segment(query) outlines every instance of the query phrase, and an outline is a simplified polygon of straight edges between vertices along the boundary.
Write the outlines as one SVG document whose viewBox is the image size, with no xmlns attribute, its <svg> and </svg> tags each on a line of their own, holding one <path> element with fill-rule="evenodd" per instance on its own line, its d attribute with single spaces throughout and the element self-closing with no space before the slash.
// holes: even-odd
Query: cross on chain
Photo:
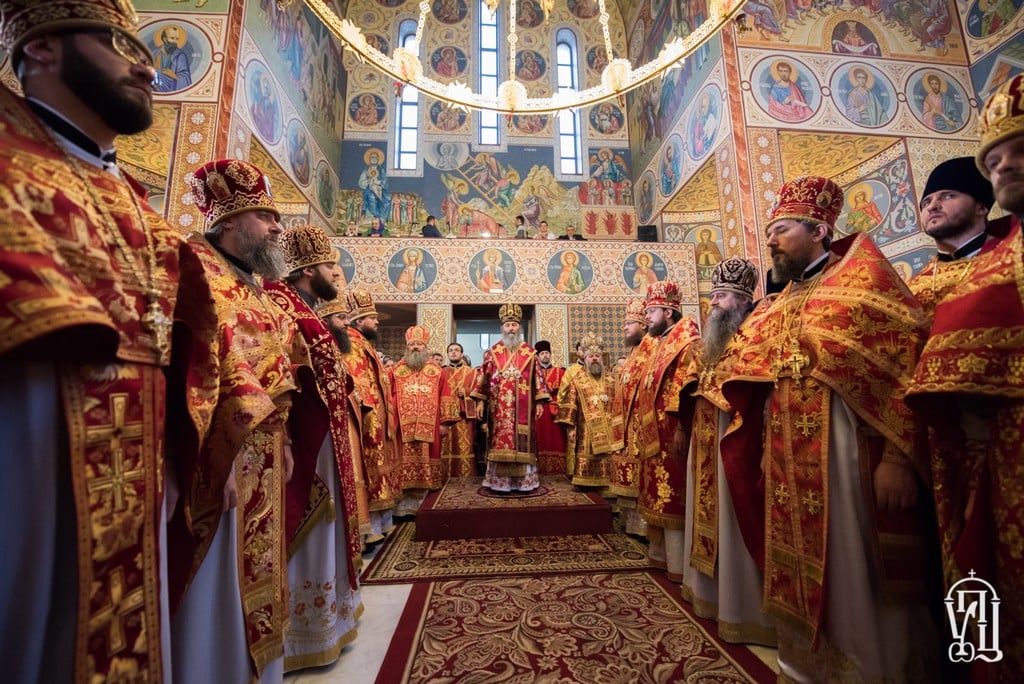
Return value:
<svg viewBox="0 0 1024 684">
<path fill-rule="evenodd" d="M 429 394 L 431 389 L 429 385 L 420 384 L 411 384 L 403 386 L 406 393 L 417 394 L 415 393 L 425 394 Z"/>
<path fill-rule="evenodd" d="M 143 587 L 138 587 L 133 591 L 125 595 L 124 569 L 118 566 L 110 574 L 110 582 L 109 587 L 110 603 L 94 614 L 90 619 L 89 623 L 90 631 L 95 632 L 109 624 L 108 631 L 108 653 L 117 653 L 125 647 L 125 638 L 122 620 L 127 614 L 142 607 L 144 603 L 143 592 Z"/>
<path fill-rule="evenodd" d="M 138 440 L 144 435 L 142 423 L 125 424 L 128 394 L 121 393 L 110 396 L 111 424 L 86 429 L 86 446 L 97 446 L 108 443 L 110 451 L 110 474 L 93 477 L 87 485 L 90 493 L 112 490 L 115 512 L 126 509 L 125 492 L 130 482 L 142 480 L 144 476 L 143 469 L 125 470 L 125 451 L 121 440 Z"/>
</svg>

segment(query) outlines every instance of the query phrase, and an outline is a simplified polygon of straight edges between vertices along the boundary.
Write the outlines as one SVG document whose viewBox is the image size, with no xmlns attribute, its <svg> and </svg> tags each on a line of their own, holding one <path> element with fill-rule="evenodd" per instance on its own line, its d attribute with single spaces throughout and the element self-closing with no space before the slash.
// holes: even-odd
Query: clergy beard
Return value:
<svg viewBox="0 0 1024 684">
<path fill-rule="evenodd" d="M 783 284 L 800 277 L 810 264 L 810 260 L 798 257 L 792 257 L 780 252 L 772 255 L 772 265 L 771 277 L 774 284 Z"/>
<path fill-rule="evenodd" d="M 746 316 L 746 311 L 739 309 L 732 309 L 728 310 L 717 308 L 712 308 L 703 335 L 704 350 L 702 356 L 702 361 L 705 368 L 713 367 L 719 359 L 726 346 L 739 328 Z"/>
<path fill-rule="evenodd" d="M 502 340 L 503 343 L 509 351 L 515 351 L 520 345 L 522 341 L 522 336 L 518 333 L 502 333 Z"/>
<path fill-rule="evenodd" d="M 666 317 L 657 323 L 649 326 L 647 333 L 648 334 L 653 337 L 659 337 L 667 330 L 671 322 L 669 318 Z"/>
<path fill-rule="evenodd" d="M 323 276 L 320 271 L 316 271 L 310 280 L 310 287 L 313 293 L 320 299 L 326 301 L 331 301 L 337 298 L 338 294 L 338 289 L 327 277 Z"/>
<path fill-rule="evenodd" d="M 254 273 L 261 275 L 267 280 L 276 281 L 281 279 L 288 271 L 283 253 L 277 241 L 268 234 L 262 237 L 256 236 L 244 229 L 237 230 L 238 253 L 237 257 L 252 269 Z"/>
<path fill-rule="evenodd" d="M 636 331 L 636 332 L 625 335 L 624 340 L 625 343 L 628 348 L 632 348 L 638 346 L 647 332 L 642 328 Z"/>
<path fill-rule="evenodd" d="M 61 82 L 91 110 L 97 114 L 112 130 L 125 136 L 145 131 L 152 125 L 153 117 L 151 96 L 142 100 L 143 91 L 139 88 L 149 88 L 147 82 L 128 76 L 119 80 L 115 80 L 103 72 L 77 48 L 73 36 L 65 36 L 62 42 L 63 57 L 60 74 Z M 135 89 L 139 89 L 138 95 L 132 94 Z M 106 48 L 111 48 L 108 37 Z"/>
<path fill-rule="evenodd" d="M 592 377 L 596 379 L 601 379 L 603 372 L 603 364 L 600 362 L 593 362 L 587 366 L 587 370 Z"/>
<path fill-rule="evenodd" d="M 342 354 L 347 354 L 351 353 L 352 347 L 352 342 L 347 330 L 344 328 L 337 328 L 331 327 L 331 331 L 334 337 L 337 342 Z"/>
<path fill-rule="evenodd" d="M 377 330 L 369 327 L 361 327 L 357 322 L 352 325 L 369 341 L 373 342 L 377 340 L 379 336 L 378 335 Z"/>
<path fill-rule="evenodd" d="M 407 366 L 414 371 L 420 371 L 424 368 L 429 357 L 427 350 L 421 350 L 419 351 L 407 351 L 404 359 Z"/>
</svg>

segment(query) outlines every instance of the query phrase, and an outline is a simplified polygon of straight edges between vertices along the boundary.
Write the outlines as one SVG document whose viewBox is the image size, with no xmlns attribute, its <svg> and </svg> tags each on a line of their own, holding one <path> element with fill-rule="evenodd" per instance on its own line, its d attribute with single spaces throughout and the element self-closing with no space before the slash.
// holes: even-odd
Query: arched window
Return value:
<svg viewBox="0 0 1024 684">
<path fill-rule="evenodd" d="M 406 85 L 403 89 L 397 104 L 397 112 L 395 129 L 394 160 L 394 168 L 404 170 L 417 170 L 419 114 L 419 97 L 418 90 L 410 85 Z M 399 24 L 398 41 L 399 46 L 407 47 L 411 46 L 415 38 L 417 22 L 413 20 L 404 20 Z"/>
<path fill-rule="evenodd" d="M 496 96 L 499 79 L 499 25 L 498 12 L 492 12 L 482 0 L 479 6 L 479 32 L 480 36 L 479 49 L 480 66 L 479 73 L 481 94 Z M 499 145 L 499 113 L 491 111 L 480 111 L 479 116 L 479 143 L 483 145 Z"/>
<path fill-rule="evenodd" d="M 582 174 L 582 140 L 579 110 L 562 110 L 557 116 L 559 170 L 562 176 L 574 176 Z M 579 76 L 577 39 L 575 35 L 570 29 L 558 29 L 556 36 L 556 84 L 558 92 L 578 89 Z"/>
</svg>

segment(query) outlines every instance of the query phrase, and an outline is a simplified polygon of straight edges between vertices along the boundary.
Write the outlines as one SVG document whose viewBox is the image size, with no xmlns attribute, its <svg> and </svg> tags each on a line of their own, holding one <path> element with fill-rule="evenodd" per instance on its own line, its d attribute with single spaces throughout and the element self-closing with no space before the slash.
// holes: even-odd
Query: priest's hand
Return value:
<svg viewBox="0 0 1024 684">
<path fill-rule="evenodd" d="M 684 451 L 687 441 L 687 437 L 685 431 L 679 426 L 674 433 L 671 446 L 672 450 L 672 456 L 676 458 L 682 458 L 684 455 Z"/>
<path fill-rule="evenodd" d="M 910 466 L 882 461 L 875 469 L 873 479 L 877 507 L 879 511 L 893 513 L 909 510 L 916 504 L 918 484 L 914 470 Z"/>
<path fill-rule="evenodd" d="M 289 444 L 284 444 L 284 470 L 285 482 L 289 482 L 292 477 L 294 469 L 294 459 L 292 451 L 292 446 Z"/>
<path fill-rule="evenodd" d="M 449 425 L 445 425 L 441 424 L 439 428 L 441 438 L 442 437 L 446 437 L 449 432 Z"/>
<path fill-rule="evenodd" d="M 229 475 L 224 487 L 223 493 L 224 495 L 224 511 L 232 509 L 236 507 L 238 503 L 238 497 L 237 484 L 235 478 L 234 471 L 232 470 Z"/>
<path fill-rule="evenodd" d="M 544 409 L 544 405 L 539 403 L 535 406 L 535 419 L 539 420 L 542 417 Z"/>
</svg>

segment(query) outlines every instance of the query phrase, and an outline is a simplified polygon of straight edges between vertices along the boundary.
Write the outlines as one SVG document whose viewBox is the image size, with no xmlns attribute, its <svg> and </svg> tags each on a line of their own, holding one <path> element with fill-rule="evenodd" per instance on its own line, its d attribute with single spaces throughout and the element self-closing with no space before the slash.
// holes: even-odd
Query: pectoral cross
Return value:
<svg viewBox="0 0 1024 684">
<path fill-rule="evenodd" d="M 790 373 L 797 386 L 801 386 L 802 370 L 809 365 L 811 360 L 809 356 L 803 353 L 800 348 L 799 341 L 795 338 L 791 337 L 788 352 L 783 360 L 782 354 L 772 362 L 772 370 L 776 375 L 776 387 L 779 374 L 788 367 Z"/>
<path fill-rule="evenodd" d="M 142 480 L 144 476 L 143 469 L 125 470 L 125 450 L 121 440 L 140 439 L 143 435 L 142 422 L 126 426 L 125 422 L 128 394 L 114 394 L 110 399 L 111 424 L 86 429 L 86 446 L 96 446 L 107 443 L 110 449 L 109 474 L 95 477 L 90 480 L 87 487 L 90 493 L 101 492 L 105 490 L 112 490 L 114 512 L 126 509 L 125 494 L 131 482 Z"/>
<path fill-rule="evenodd" d="M 164 365 L 170 361 L 170 336 L 174 321 L 164 313 L 159 301 L 159 292 L 151 291 L 146 294 L 148 303 L 146 313 L 142 316 L 141 321 L 144 329 L 153 334 L 155 348 L 159 355 L 159 364 Z"/>
</svg>

